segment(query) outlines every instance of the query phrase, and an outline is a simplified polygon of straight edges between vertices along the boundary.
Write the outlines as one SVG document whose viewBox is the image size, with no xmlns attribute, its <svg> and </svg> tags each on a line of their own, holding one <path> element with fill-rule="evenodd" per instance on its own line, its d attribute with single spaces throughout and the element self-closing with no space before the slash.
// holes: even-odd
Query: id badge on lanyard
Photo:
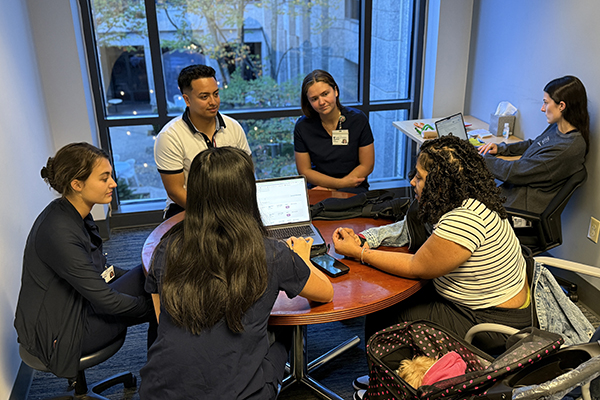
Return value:
<svg viewBox="0 0 600 400">
<path fill-rule="evenodd" d="M 349 131 L 346 129 L 342 130 L 333 130 L 332 133 L 332 145 L 336 146 L 341 145 L 348 145 L 349 137 Z"/>
<path fill-rule="evenodd" d="M 338 126 L 338 129 L 332 131 L 332 145 L 337 146 L 344 146 L 349 144 L 349 129 L 341 129 L 341 125 L 345 120 L 345 116 L 341 115 L 340 114 Z"/>
</svg>

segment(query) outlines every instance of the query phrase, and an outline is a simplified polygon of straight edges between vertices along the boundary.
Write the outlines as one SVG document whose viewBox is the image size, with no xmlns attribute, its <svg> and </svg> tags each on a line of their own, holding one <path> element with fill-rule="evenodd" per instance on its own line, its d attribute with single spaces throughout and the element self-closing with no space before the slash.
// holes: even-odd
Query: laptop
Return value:
<svg viewBox="0 0 600 400">
<path fill-rule="evenodd" d="M 321 245 L 325 243 L 320 233 L 311 222 L 307 184 L 305 176 L 292 176 L 277 178 L 265 179 L 256 181 L 258 207 L 260 211 L 262 221 L 267 229 L 269 236 L 284 240 L 293 236 L 300 237 L 313 237 L 313 246 Z"/>
<path fill-rule="evenodd" d="M 449 135 L 453 135 L 461 139 L 467 140 L 468 137 L 463 118 L 462 113 L 458 113 L 442 119 L 435 122 L 437 133 L 438 131 L 438 137 Z"/>
</svg>

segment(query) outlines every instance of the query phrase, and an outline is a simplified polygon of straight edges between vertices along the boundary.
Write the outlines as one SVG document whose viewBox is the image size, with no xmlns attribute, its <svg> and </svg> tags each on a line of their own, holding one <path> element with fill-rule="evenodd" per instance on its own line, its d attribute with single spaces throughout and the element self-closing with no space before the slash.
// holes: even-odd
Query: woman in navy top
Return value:
<svg viewBox="0 0 600 400">
<path fill-rule="evenodd" d="M 316 187 L 353 192 L 361 192 L 369 189 L 367 177 L 374 169 L 374 149 L 372 132 L 366 116 L 360 111 L 340 104 L 338 87 L 332 76 L 324 70 L 315 70 L 306 76 L 302 85 L 301 104 L 304 115 L 296 123 L 294 130 L 294 144 L 296 165 L 298 172 L 306 177 L 311 187 Z"/>
<path fill-rule="evenodd" d="M 65 146 L 50 158 L 41 172 L 43 178 L 62 196 L 51 202 L 37 218 L 28 236 L 24 252 L 22 278 L 14 325 L 18 334 L 18 341 L 28 352 L 37 357 L 57 376 L 73 379 L 77 374 L 80 357 L 102 348 L 131 325 L 154 321 L 154 329 L 149 328 L 149 343 L 155 334 L 156 322 L 150 298 L 144 291 L 144 276 L 141 265 L 129 271 L 107 268 L 106 258 L 102 250 L 102 240 L 90 212 L 94 204 L 106 204 L 111 201 L 113 192 L 117 185 L 112 177 L 112 167 L 105 152 L 87 143 L 74 143 Z"/>
<path fill-rule="evenodd" d="M 187 202 L 185 219 L 170 230 L 156 249 L 146 283 L 146 290 L 152 294 L 159 319 L 158 338 L 148 352 L 148 363 L 141 370 L 140 398 L 145 399 L 275 399 L 282 380 L 291 337 L 288 331 L 275 333 L 267 327 L 271 310 L 281 289 L 290 297 L 300 295 L 314 301 L 330 302 L 334 294 L 330 280 L 309 262 L 312 239 L 293 238 L 286 243 L 267 237 L 257 205 L 254 169 L 251 158 L 243 151 L 232 147 L 208 148 L 196 156 L 190 167 L 187 188 Z"/>
</svg>

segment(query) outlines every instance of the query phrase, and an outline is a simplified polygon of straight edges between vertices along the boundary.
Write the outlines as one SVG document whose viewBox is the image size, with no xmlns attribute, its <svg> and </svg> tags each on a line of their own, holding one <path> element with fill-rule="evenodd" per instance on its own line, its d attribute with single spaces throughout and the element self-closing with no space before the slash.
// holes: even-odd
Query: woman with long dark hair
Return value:
<svg viewBox="0 0 600 400">
<path fill-rule="evenodd" d="M 536 138 L 514 143 L 489 144 L 481 146 L 479 152 L 484 155 L 521 156 L 518 160 L 510 161 L 490 156 L 485 156 L 485 161 L 495 178 L 503 182 L 501 186 L 503 196 L 507 198 L 505 206 L 538 213 L 542 212 L 562 187 L 569 177 L 582 169 L 589 146 L 589 116 L 587 106 L 587 96 L 585 88 L 581 81 L 572 75 L 552 80 L 545 86 L 541 111 L 545 113 L 549 125 L 541 135 Z"/>
<path fill-rule="evenodd" d="M 294 144 L 296 164 L 298 172 L 306 177 L 311 187 L 316 187 L 353 192 L 361 192 L 369 189 L 367 178 L 374 168 L 374 153 L 373 136 L 367 117 L 359 110 L 342 106 L 339 100 L 339 88 L 332 76 L 324 70 L 314 70 L 306 76 L 302 84 L 301 103 L 304 116 L 297 120 L 294 130 Z"/>
<path fill-rule="evenodd" d="M 80 357 L 102 348 L 130 326 L 144 322 L 154 322 L 149 331 L 149 344 L 154 339 L 156 323 L 150 298 L 144 291 L 144 276 L 141 264 L 128 272 L 108 265 L 102 249 L 102 239 L 90 213 L 94 204 L 108 204 L 111 200 L 116 184 L 112 176 L 112 167 L 105 152 L 87 143 L 72 143 L 60 149 L 41 171 L 42 178 L 62 196 L 51 202 L 37 218 L 28 236 L 24 253 L 22 279 L 15 320 L 19 343 L 30 353 L 38 358 L 58 377 L 73 378 L 77 375 Z"/>
<path fill-rule="evenodd" d="M 141 371 L 142 379 L 140 394 L 143 399 L 187 398 L 220 399 L 275 398 L 282 379 L 289 350 L 285 333 L 267 329 L 269 315 L 280 290 L 284 290 L 290 298 L 299 295 L 313 301 L 328 302 L 332 300 L 333 288 L 328 278 L 309 262 L 312 239 L 292 238 L 286 243 L 268 238 L 258 210 L 253 164 L 250 156 L 237 148 L 223 147 L 208 149 L 197 155 L 191 164 L 187 187 L 187 202 L 185 219 L 168 232 L 155 251 L 145 287 L 153 296 L 159 321 L 158 338 L 148 353 L 148 363 Z"/>
</svg>

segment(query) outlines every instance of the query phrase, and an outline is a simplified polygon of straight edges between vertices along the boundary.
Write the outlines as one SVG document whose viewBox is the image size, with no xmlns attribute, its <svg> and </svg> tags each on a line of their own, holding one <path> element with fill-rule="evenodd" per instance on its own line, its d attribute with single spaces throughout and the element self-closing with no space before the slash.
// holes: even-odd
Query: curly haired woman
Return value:
<svg viewBox="0 0 600 400">
<path fill-rule="evenodd" d="M 402 253 L 371 249 L 366 242 L 362 248 L 360 238 L 349 228 L 337 228 L 333 239 L 337 253 L 360 259 L 364 263 L 392 274 L 413 279 L 427 279 L 432 280 L 415 295 L 395 306 L 366 317 L 366 337 L 383 328 L 399 322 L 423 319 L 433 321 L 462 337 L 475 324 L 487 322 L 504 324 L 520 329 L 531 325 L 531 310 L 526 273 L 526 263 L 518 240 L 507 219 L 507 215 L 493 177 L 486 167 L 484 160 L 470 143 L 451 136 L 424 142 L 417 159 L 416 174 L 411 182 L 419 202 L 419 215 L 422 221 L 431 223 L 434 227 L 433 233 L 415 254 Z M 494 333 L 479 338 L 478 345 L 488 349 L 498 345 L 498 338 Z"/>
</svg>

